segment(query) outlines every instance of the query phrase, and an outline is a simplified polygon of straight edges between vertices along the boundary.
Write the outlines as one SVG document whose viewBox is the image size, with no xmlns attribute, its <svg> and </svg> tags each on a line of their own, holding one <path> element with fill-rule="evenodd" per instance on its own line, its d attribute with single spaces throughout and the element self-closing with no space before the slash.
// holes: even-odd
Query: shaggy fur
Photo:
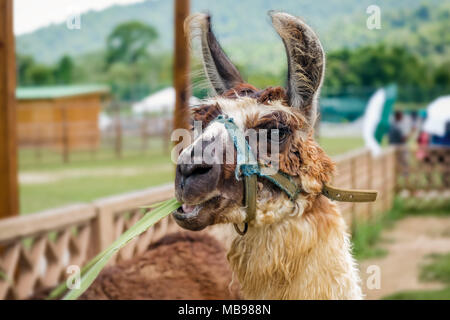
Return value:
<svg viewBox="0 0 450 320">
<path fill-rule="evenodd" d="M 131 299 L 135 300 L 150 299 L 238 299 L 239 295 L 236 286 L 229 288 L 232 279 L 230 270 L 225 258 L 225 249 L 210 235 L 183 232 L 166 236 L 156 243 L 150 246 L 144 254 L 128 261 L 121 262 L 114 266 L 106 268 L 81 298 L 90 300 L 95 299 Z"/>
<path fill-rule="evenodd" d="M 294 210 L 293 214 L 289 213 L 292 207 L 287 200 L 279 200 L 275 203 L 260 204 L 255 222 L 250 225 L 248 233 L 243 237 L 236 237 L 228 254 L 228 259 L 240 283 L 243 296 L 247 299 L 361 299 L 362 295 L 359 284 L 360 280 L 354 259 L 350 255 L 350 243 L 345 224 L 335 205 L 323 196 L 317 196 L 315 200 L 306 202 L 306 208 L 301 215 L 302 203 Z M 289 210 L 279 210 L 280 205 L 285 205 Z"/>
</svg>

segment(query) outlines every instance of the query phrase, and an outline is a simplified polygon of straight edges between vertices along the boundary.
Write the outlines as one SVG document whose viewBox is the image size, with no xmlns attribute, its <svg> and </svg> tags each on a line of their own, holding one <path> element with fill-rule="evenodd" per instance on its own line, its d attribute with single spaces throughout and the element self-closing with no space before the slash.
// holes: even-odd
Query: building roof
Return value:
<svg viewBox="0 0 450 320">
<path fill-rule="evenodd" d="M 68 86 L 50 86 L 28 87 L 20 87 L 16 89 L 16 99 L 21 100 L 52 99 L 61 98 L 84 95 L 88 94 L 99 93 L 105 94 L 109 93 L 110 89 L 107 85 L 72 85 Z"/>
</svg>

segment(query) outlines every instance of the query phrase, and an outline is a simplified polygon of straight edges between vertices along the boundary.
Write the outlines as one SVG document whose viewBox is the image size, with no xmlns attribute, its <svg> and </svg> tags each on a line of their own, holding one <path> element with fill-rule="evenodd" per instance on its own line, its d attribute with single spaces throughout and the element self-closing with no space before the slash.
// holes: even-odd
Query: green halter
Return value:
<svg viewBox="0 0 450 320">
<path fill-rule="evenodd" d="M 245 221 L 245 226 L 242 232 L 235 223 L 234 225 L 235 229 L 240 235 L 244 235 L 248 229 L 248 223 L 255 218 L 256 213 L 257 187 L 257 178 L 258 176 L 268 180 L 284 191 L 289 198 L 294 201 L 300 192 L 304 191 L 290 176 L 280 171 L 274 174 L 268 175 L 263 173 L 253 153 L 249 144 L 245 138 L 244 134 L 237 126 L 232 118 L 220 114 L 213 122 L 223 123 L 229 135 L 232 140 L 237 153 L 237 163 L 235 171 L 235 178 L 239 181 L 242 175 L 244 178 L 245 206 L 247 215 Z M 369 190 L 359 190 L 361 191 L 340 189 L 324 185 L 322 190 L 322 194 L 333 200 L 351 202 L 366 202 L 375 201 L 377 196 L 377 192 Z"/>
</svg>

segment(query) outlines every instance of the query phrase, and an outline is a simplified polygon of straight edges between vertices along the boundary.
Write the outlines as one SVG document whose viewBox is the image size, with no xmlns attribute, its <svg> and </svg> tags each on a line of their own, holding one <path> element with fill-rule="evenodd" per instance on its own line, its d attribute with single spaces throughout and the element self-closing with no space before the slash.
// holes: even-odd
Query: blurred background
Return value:
<svg viewBox="0 0 450 320">
<path fill-rule="evenodd" d="M 287 69 L 284 46 L 269 23 L 268 10 L 281 10 L 302 17 L 318 34 L 327 53 L 326 73 L 320 98 L 321 117 L 317 129 L 318 141 L 330 155 L 336 156 L 367 146 L 375 157 L 391 144 L 399 147 L 396 157 L 401 189 L 392 206 L 383 217 L 363 222 L 354 232 L 355 254 L 366 264 L 386 264 L 385 270 L 393 270 L 384 290 L 372 290 L 368 297 L 419 297 L 450 298 L 450 219 L 449 215 L 450 155 L 447 149 L 450 141 L 450 2 L 440 0 L 402 0 L 390 1 L 360 0 L 253 0 L 225 1 L 191 0 L 191 12 L 208 11 L 212 16 L 214 29 L 223 47 L 248 82 L 260 88 L 285 84 Z M 159 185 L 173 181 L 174 166 L 170 159 L 170 134 L 173 126 L 176 95 L 173 83 L 174 57 L 174 0 L 108 0 L 96 1 L 44 0 L 38 1 L 14 0 L 14 26 L 17 88 L 16 97 L 20 214 L 24 215 Z M 190 104 L 194 105 L 209 93 L 195 84 L 201 79 L 193 74 Z M 409 257 L 414 266 L 410 273 L 394 267 Z M 367 9 L 374 5 L 379 8 L 379 26 L 369 27 L 374 12 Z M 416 236 L 431 238 L 427 242 L 403 249 Z M 387 284 L 401 274 L 408 274 L 402 283 Z M 412 253 L 408 257 L 395 255 L 389 260 L 389 251 Z M 412 254 L 420 246 L 428 248 L 414 258 Z M 433 189 L 432 199 L 420 193 Z M 192 67 L 198 64 L 197 57 L 190 57 Z M 386 249 L 396 242 L 400 247 Z M 414 174 L 422 167 L 420 177 Z"/>
<path fill-rule="evenodd" d="M 173 1 L 43 1 L 38 4 L 23 0 L 16 0 L 14 14 L 16 42 L 21 191 L 21 213 L 28 213 L 73 201 L 87 201 L 103 196 L 172 180 L 172 166 L 168 161 L 168 139 L 175 96 L 172 86 L 174 27 L 173 22 Z M 212 14 L 215 28 L 222 45 L 248 82 L 260 88 L 284 84 L 287 70 L 284 48 L 270 24 L 267 10 L 278 9 L 303 17 L 317 32 L 327 52 L 327 68 L 320 103 L 323 124 L 319 130 L 321 143 L 332 155 L 362 146 L 362 119 L 369 97 L 379 88 L 392 83 L 397 83 L 399 94 L 394 108 L 409 114 L 425 108 L 435 98 L 450 92 L 449 27 L 450 4 L 444 1 L 361 1 L 343 0 L 305 1 L 280 0 L 230 2 L 193 0 L 191 12 L 207 11 Z M 376 4 L 380 7 L 381 29 L 368 29 L 366 22 L 370 15 L 366 13 L 367 6 Z M 61 98 L 68 103 L 67 112 L 54 121 L 59 104 L 39 106 L 45 98 Z M 193 97 L 203 98 L 208 92 L 196 86 L 194 76 Z M 45 198 L 46 193 L 56 195 L 51 199 Z"/>
</svg>

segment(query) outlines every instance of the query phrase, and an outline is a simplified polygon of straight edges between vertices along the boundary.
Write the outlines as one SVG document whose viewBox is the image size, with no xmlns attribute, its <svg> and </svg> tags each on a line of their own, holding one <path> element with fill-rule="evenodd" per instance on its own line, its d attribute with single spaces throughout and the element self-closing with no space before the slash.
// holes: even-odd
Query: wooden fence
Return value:
<svg viewBox="0 0 450 320">
<path fill-rule="evenodd" d="M 20 161 L 27 164 L 34 163 L 43 163 L 51 161 L 57 156 L 65 163 L 87 155 L 90 159 L 96 159 L 98 154 L 103 158 L 120 158 L 126 154 L 142 154 L 152 149 L 151 140 L 161 141 L 161 150 L 168 155 L 170 151 L 170 136 L 172 125 L 172 118 L 167 116 L 119 117 L 111 118 L 111 123 L 100 131 L 96 121 L 64 121 L 56 123 L 49 122 L 27 123 L 19 123 L 17 129 L 19 139 L 20 155 Z"/>
<path fill-rule="evenodd" d="M 66 268 L 70 265 L 82 265 L 113 242 L 118 236 L 130 227 L 143 215 L 144 211 L 141 207 L 173 197 L 173 186 L 167 185 L 136 192 L 102 199 L 89 204 L 80 204 L 30 215 L 11 218 L 0 221 L 0 299 L 24 299 L 40 289 L 54 286 L 66 277 Z M 393 202 L 396 175 L 395 162 L 395 150 L 391 148 L 384 151 L 382 155 L 374 159 L 367 150 L 357 151 L 335 158 L 338 170 L 334 183 L 337 186 L 347 188 L 372 188 L 380 191 L 377 202 L 370 204 L 358 204 L 342 203 L 341 208 L 346 221 L 350 224 L 356 219 L 367 219 L 390 208 Z M 171 217 L 164 219 L 119 251 L 111 263 L 128 259 L 145 251 L 149 244 L 157 240 L 166 234 L 179 229 Z M 229 244 L 231 232 L 227 227 L 215 226 L 207 229 L 224 243 Z"/>
</svg>

